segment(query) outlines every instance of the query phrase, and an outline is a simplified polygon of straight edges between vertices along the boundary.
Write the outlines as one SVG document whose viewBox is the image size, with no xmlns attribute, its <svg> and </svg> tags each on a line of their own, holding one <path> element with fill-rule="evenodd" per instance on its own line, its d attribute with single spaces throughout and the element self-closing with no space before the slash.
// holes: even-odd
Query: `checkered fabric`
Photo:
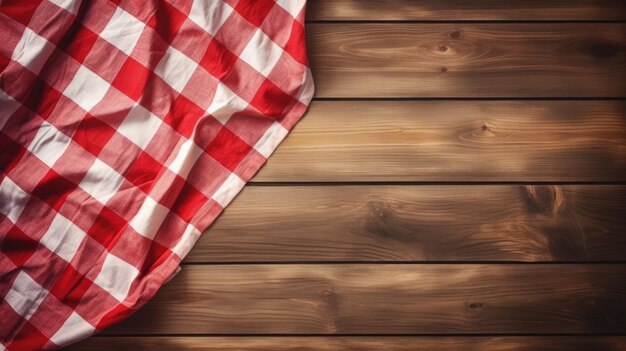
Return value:
<svg viewBox="0 0 626 351">
<path fill-rule="evenodd" d="M 307 63 L 304 39 L 304 0 L 85 1 L 63 0 L 0 1 L 0 237 L 0 350 L 52 349 L 72 343 L 123 319 L 143 305 L 174 273 L 197 239 L 257 171 L 306 110 L 314 89 Z"/>
</svg>

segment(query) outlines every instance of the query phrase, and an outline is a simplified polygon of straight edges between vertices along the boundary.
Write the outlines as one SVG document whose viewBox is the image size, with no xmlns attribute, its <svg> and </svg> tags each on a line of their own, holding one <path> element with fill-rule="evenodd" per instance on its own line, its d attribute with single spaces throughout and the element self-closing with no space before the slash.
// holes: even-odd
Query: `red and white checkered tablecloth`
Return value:
<svg viewBox="0 0 626 351">
<path fill-rule="evenodd" d="M 83 1 L 67 0 L 1 0 L 0 7 L 0 350 L 54 349 L 86 337 L 125 318 L 144 304 L 177 270 L 180 263 L 201 234 L 262 165 L 306 110 L 314 91 L 307 63 L 304 38 L 304 0 Z"/>
</svg>

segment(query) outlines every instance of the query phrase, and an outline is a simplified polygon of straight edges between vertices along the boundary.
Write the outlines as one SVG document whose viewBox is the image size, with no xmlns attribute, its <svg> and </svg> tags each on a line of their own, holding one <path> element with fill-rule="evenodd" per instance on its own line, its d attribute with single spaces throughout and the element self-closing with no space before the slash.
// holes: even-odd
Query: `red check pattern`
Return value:
<svg viewBox="0 0 626 351">
<path fill-rule="evenodd" d="M 119 0 L 84 2 L 69 0 L 4 1 L 0 6 L 0 192 L 0 350 L 54 349 L 75 342 L 125 318 L 144 304 L 173 275 L 197 239 L 257 171 L 306 110 L 314 89 L 307 63 L 304 40 L 304 0 L 210 0 L 143 2 Z"/>
</svg>

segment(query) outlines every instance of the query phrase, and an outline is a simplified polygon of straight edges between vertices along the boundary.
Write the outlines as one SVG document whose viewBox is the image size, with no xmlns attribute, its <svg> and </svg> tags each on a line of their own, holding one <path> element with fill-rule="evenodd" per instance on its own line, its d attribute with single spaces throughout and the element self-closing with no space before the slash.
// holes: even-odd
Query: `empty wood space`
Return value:
<svg viewBox="0 0 626 351">
<path fill-rule="evenodd" d="M 612 265 L 597 264 L 573 265 L 494 265 L 490 264 L 436 265 L 387 264 L 329 265 L 264 265 L 214 265 L 187 266 L 180 272 L 175 284 L 166 285 L 154 300 L 125 322 L 106 331 L 111 334 L 432 334 L 460 334 L 491 333 L 495 334 L 576 333 L 594 332 L 617 333 L 626 329 L 626 292 L 623 281 L 626 271 L 626 264 Z"/>
<path fill-rule="evenodd" d="M 316 23 L 308 25 L 308 50 L 312 68 L 315 73 L 316 96 L 320 98 L 397 97 L 615 97 L 623 95 L 626 84 L 625 66 L 626 46 L 626 23 L 529 23 L 445 24 L 403 23 L 399 24 L 379 23 Z"/>
<path fill-rule="evenodd" d="M 518 181 L 541 181 L 548 182 L 571 181 L 626 181 L 626 101 L 548 101 L 542 100 L 520 101 L 375 101 L 317 101 L 313 103 L 308 114 L 279 148 L 253 181 L 257 182 L 374 181 L 489 181 L 493 182 Z"/>
<path fill-rule="evenodd" d="M 408 186 L 404 185 L 381 186 L 348 185 L 340 186 L 249 186 L 200 240 L 187 258 L 186 262 L 256 262 L 339 261 L 344 262 L 367 261 L 525 261 L 530 262 L 553 261 L 607 261 L 623 259 L 626 251 L 626 215 L 626 186 L 588 185 L 480 185 L 427 185 Z"/>
<path fill-rule="evenodd" d="M 609 0 L 449 1 L 417 0 L 309 0 L 307 15 L 307 45 L 317 93 L 309 111 L 253 180 L 200 239 L 183 264 L 182 271 L 147 304 L 126 321 L 75 346 L 72 350 L 533 350 L 626 350 L 626 2 Z"/>
</svg>

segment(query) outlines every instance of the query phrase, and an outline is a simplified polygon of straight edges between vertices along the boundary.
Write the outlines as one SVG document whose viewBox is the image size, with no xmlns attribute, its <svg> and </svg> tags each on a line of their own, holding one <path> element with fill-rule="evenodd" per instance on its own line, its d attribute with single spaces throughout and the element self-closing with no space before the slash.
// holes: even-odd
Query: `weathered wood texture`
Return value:
<svg viewBox="0 0 626 351">
<path fill-rule="evenodd" d="M 626 200 L 626 186 L 496 186 L 292 186 L 248 187 L 201 238 L 187 258 L 186 262 L 322 261 L 583 261 L 626 260 Z"/>
<path fill-rule="evenodd" d="M 520 1 L 498 0 L 484 0 L 478 1 L 456 0 L 437 1 L 427 0 L 308 0 L 307 19 L 313 21 L 319 21 L 338 20 L 342 21 L 359 20 L 389 21 L 398 20 L 434 21 L 479 20 L 484 21 L 521 20 L 537 21 L 542 20 L 626 20 L 626 2 L 618 0 L 532 0 Z"/>
<path fill-rule="evenodd" d="M 202 237 L 179 273 L 157 296 L 129 320 L 72 348 L 76 350 L 434 350 L 626 350 L 626 100 L 626 45 L 626 2 L 617 0 L 439 1 L 413 0 L 310 0 L 307 15 L 307 44 L 318 97 L 306 116 L 253 181 L 257 183 L 280 182 L 249 187 Z"/>
<path fill-rule="evenodd" d="M 575 97 L 624 96 L 626 91 L 626 76 L 624 72 L 626 57 L 626 24 L 570 24 L 509 24 L 320 24 L 314 23 L 307 26 L 309 56 L 314 74 L 317 97 Z"/>
<path fill-rule="evenodd" d="M 296 127 L 253 181 L 526 181 L 626 181 L 626 102 L 622 101 L 315 101 L 308 114 Z"/>
<path fill-rule="evenodd" d="M 404 264 L 354 265 L 282 265 L 217 265 L 187 266 L 144 307 L 126 321 L 108 330 L 111 334 L 230 334 L 262 333 L 275 334 L 380 334 L 495 333 L 512 334 L 535 333 L 623 333 L 626 327 L 626 265 L 587 264 L 549 265 L 408 265 Z"/>
<path fill-rule="evenodd" d="M 256 337 L 122 337 L 92 338 L 68 350 L 106 351 L 115 350 L 135 351 L 208 350 L 263 350 L 286 351 L 308 351 L 312 350 L 329 351 L 347 350 L 374 351 L 455 351 L 478 350 L 501 351 L 535 351 L 539 350 L 570 351 L 578 350 L 585 351 L 593 350 L 618 351 L 626 349 L 626 337 L 607 336 L 585 337 L 574 336 L 560 337 Z"/>
</svg>

